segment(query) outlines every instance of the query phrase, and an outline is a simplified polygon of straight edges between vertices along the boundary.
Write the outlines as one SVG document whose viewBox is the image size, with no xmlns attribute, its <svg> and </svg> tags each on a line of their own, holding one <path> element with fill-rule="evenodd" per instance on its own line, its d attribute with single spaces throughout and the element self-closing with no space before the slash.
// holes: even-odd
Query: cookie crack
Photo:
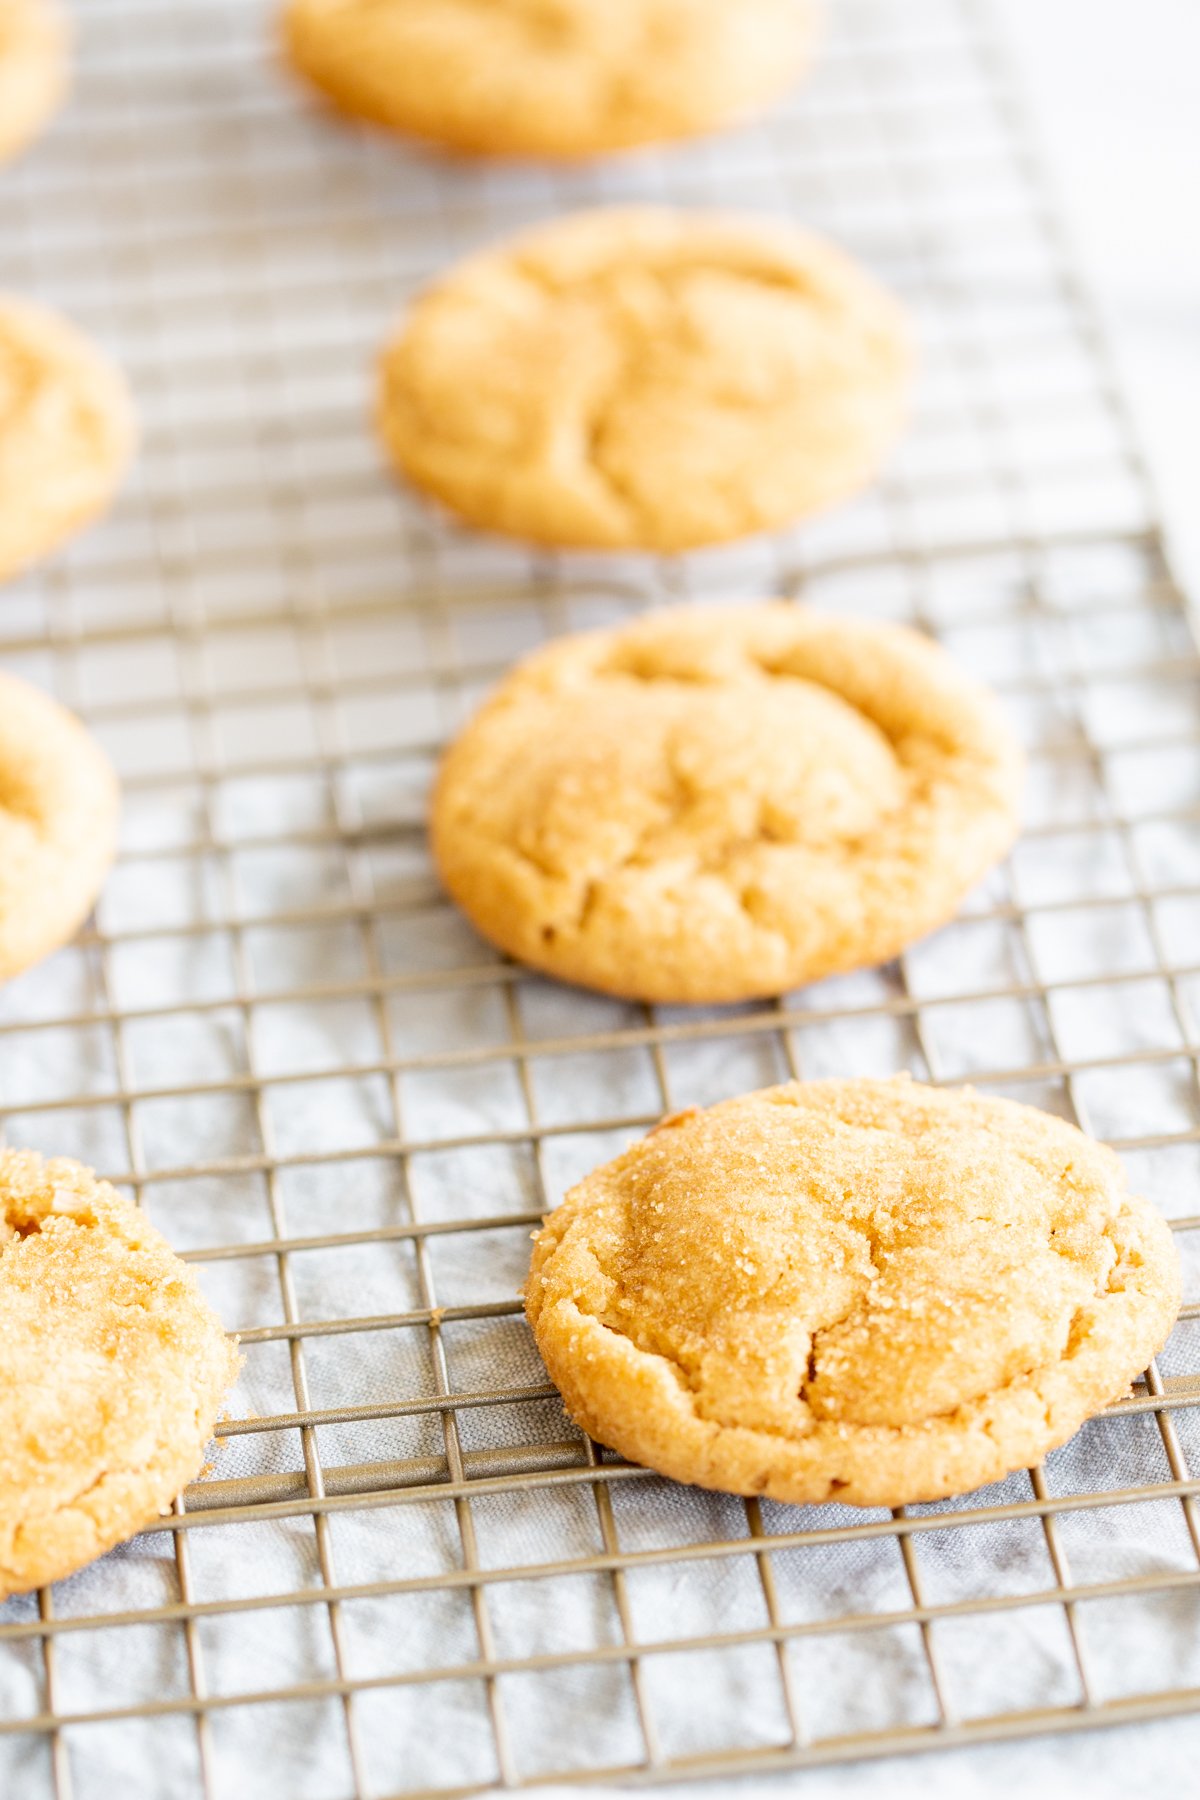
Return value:
<svg viewBox="0 0 1200 1800">
<path fill-rule="evenodd" d="M 582 933 L 614 879 L 633 868 L 651 862 L 650 846 L 664 831 L 686 829 L 688 818 L 707 798 L 682 768 L 676 746 L 669 737 L 665 746 L 665 764 L 673 791 L 658 795 L 666 814 L 643 825 L 619 856 L 571 881 L 570 872 L 555 868 L 532 847 L 499 834 L 495 841 L 545 879 L 567 882 L 571 893 L 570 907 L 543 927 L 543 938 L 549 942 L 563 929 Z M 735 903 L 760 933 L 788 944 L 792 938 L 782 921 L 770 921 L 765 914 L 766 901 L 752 881 L 739 877 L 735 863 L 749 851 L 765 846 L 807 850 L 848 865 L 861 855 L 866 839 L 861 831 L 820 840 L 797 833 L 786 835 L 770 822 L 771 797 L 761 796 L 753 831 L 727 835 L 702 850 L 675 852 L 682 878 L 704 875 L 722 882 Z M 905 812 L 907 798 L 879 819 L 877 829 Z"/>
<path fill-rule="evenodd" d="M 1036 1385 L 1039 1378 L 1069 1359 L 1065 1356 L 1050 1362 L 1030 1365 L 1011 1376 L 1004 1382 L 950 1408 L 926 1414 L 910 1423 L 901 1426 L 882 1424 L 860 1425 L 854 1421 L 820 1419 L 810 1413 L 811 1431 L 823 1430 L 836 1432 L 861 1430 L 901 1437 L 937 1425 L 952 1424 L 972 1409 L 1000 1400 L 1024 1383 Z M 688 1394 L 697 1420 L 717 1431 L 736 1429 L 789 1442 L 808 1435 L 761 1422 L 742 1426 L 730 1426 L 705 1416 L 696 1404 L 701 1392 L 684 1364 L 671 1352 L 645 1349 L 630 1332 L 575 1302 L 580 1316 L 593 1322 L 601 1329 L 627 1342 L 639 1354 L 651 1356 L 668 1365 L 683 1390 Z M 987 1435 L 989 1421 L 984 1416 L 975 1423 Z"/>
<path fill-rule="evenodd" d="M 787 293 L 814 310 L 828 310 L 825 298 L 795 271 L 730 269 L 711 257 L 681 257 L 663 266 L 639 266 L 636 273 L 655 286 L 664 305 L 650 325 L 623 312 L 611 275 L 606 270 L 584 279 L 555 280 L 553 273 L 531 258 L 516 260 L 518 271 L 548 301 L 570 294 L 591 301 L 602 319 L 610 342 L 618 346 L 619 366 L 591 398 L 580 420 L 577 448 L 578 462 L 601 484 L 628 524 L 653 523 L 654 501 L 618 470 L 604 445 L 622 405 L 644 386 L 648 366 L 661 357 L 664 345 L 695 354 L 689 368 L 696 376 L 704 369 L 704 345 L 695 345 L 695 334 L 683 311 L 681 288 L 689 279 L 707 275 L 747 288 Z M 761 395 L 703 386 L 694 379 L 686 384 L 690 392 L 718 413 L 755 419 L 764 409 Z M 757 512 L 744 493 L 738 472 L 734 470 L 714 489 L 733 505 L 743 529 L 755 527 Z M 803 381 L 793 370 L 788 381 L 776 384 L 772 403 L 784 404 Z"/>
<path fill-rule="evenodd" d="M 1036 1386 L 1039 1377 L 1075 1359 L 1091 1332 L 1084 1328 L 1088 1303 L 1077 1306 L 1070 1318 L 1062 1352 L 1051 1360 L 1026 1366 L 995 1387 L 901 1426 L 885 1425 L 856 1426 L 855 1421 L 824 1419 L 814 1414 L 808 1393 L 819 1377 L 820 1346 L 829 1335 L 869 1309 L 862 1294 L 840 1315 L 811 1331 L 804 1375 L 794 1397 L 806 1408 L 811 1429 L 830 1428 L 871 1429 L 901 1434 L 955 1421 L 971 1409 L 996 1401 L 1026 1382 Z M 689 1366 L 667 1342 L 651 1320 L 636 1321 L 636 1332 L 614 1317 L 611 1307 L 601 1313 L 583 1306 L 576 1300 L 571 1303 L 579 1315 L 626 1342 L 640 1354 L 654 1357 L 669 1366 L 679 1386 L 688 1394 L 696 1419 L 719 1430 L 737 1428 L 791 1442 L 808 1433 L 762 1423 L 732 1427 L 702 1411 L 704 1387 L 698 1371 Z M 1112 1277 L 1123 1264 L 1122 1249 L 1108 1228 L 1104 1233 L 1113 1243 L 1118 1258 L 1090 1297 L 1092 1302 L 1116 1297 L 1124 1289 L 1113 1285 Z M 879 1277 L 877 1235 L 865 1227 L 857 1228 L 869 1249 L 872 1279 Z M 614 1287 L 620 1286 L 597 1258 L 597 1266 Z M 978 1422 L 986 1435 L 989 1423 L 985 1417 Z"/>
<path fill-rule="evenodd" d="M 603 406 L 582 421 L 580 460 L 592 475 L 602 484 L 610 499 L 623 514 L 626 522 L 645 523 L 651 514 L 648 502 L 627 479 L 621 477 L 603 458 L 601 447 L 611 411 L 616 407 L 622 394 L 635 386 L 632 371 L 622 381 L 616 390 L 607 392 Z"/>
</svg>

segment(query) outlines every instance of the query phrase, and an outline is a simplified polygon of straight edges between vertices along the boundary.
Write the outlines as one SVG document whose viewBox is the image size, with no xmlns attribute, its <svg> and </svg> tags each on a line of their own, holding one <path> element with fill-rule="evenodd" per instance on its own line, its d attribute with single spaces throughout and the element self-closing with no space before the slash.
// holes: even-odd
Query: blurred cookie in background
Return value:
<svg viewBox="0 0 1200 1800">
<path fill-rule="evenodd" d="M 757 114 L 793 84 L 810 59 L 816 34 L 811 0 L 558 0 L 323 0 L 292 0 L 282 19 L 286 52 L 293 66 L 343 112 L 464 152 L 577 159 L 725 128 Z"/>
<path fill-rule="evenodd" d="M 476 527 L 563 548 L 680 552 L 788 526 L 851 495 L 869 480 L 905 422 L 913 358 L 903 309 L 865 270 L 834 246 L 783 221 L 648 207 L 596 210 L 559 219 L 468 258 L 418 296 L 384 356 L 377 418 L 385 445 L 406 477 Z"/>
<path fill-rule="evenodd" d="M 69 33 L 63 12 L 54 0 L 0 0 L 0 164 L 10 160 L 35 139 L 58 109 L 66 93 L 69 79 Z"/>
<path fill-rule="evenodd" d="M 71 938 L 93 905 L 115 854 L 119 804 L 118 782 L 104 751 L 79 720 L 45 693 L 17 677 L 0 670 L 0 983 L 33 965 Z"/>
<path fill-rule="evenodd" d="M 136 434 L 132 406 L 123 377 L 86 336 L 59 315 L 27 302 L 0 294 L 0 582 L 51 551 L 109 507 L 132 456 Z"/>
</svg>

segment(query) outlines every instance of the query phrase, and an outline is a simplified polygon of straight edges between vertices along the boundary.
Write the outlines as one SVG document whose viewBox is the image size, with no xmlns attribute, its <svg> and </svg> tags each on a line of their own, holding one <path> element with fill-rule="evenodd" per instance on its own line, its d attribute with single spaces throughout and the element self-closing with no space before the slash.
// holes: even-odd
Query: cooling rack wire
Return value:
<svg viewBox="0 0 1200 1800">
<path fill-rule="evenodd" d="M 834 0 L 820 69 L 781 115 L 730 138 L 570 173 L 441 163 L 318 117 L 276 68 L 268 14 L 245 0 L 90 0 L 80 9 L 77 95 L 51 138 L 0 184 L 0 281 L 68 309 L 124 360 L 146 425 L 139 471 L 114 520 L 3 597 L 0 658 L 83 712 L 119 764 L 127 797 L 123 858 L 76 946 L 0 993 L 0 1095 L 8 1141 L 85 1158 L 129 1190 L 190 1260 L 245 1349 L 246 1374 L 215 1465 L 160 1525 L 72 1580 L 0 1611 L 0 1787 L 12 1796 L 165 1795 L 413 1795 L 606 1777 L 642 1781 L 773 1769 L 1185 1713 L 1200 1707 L 1196 1239 L 1200 1166 L 1200 667 L 1141 461 L 1041 178 L 987 8 L 970 0 Z M 1173 1217 L 1187 1273 L 1184 1315 L 1157 1369 L 1043 1467 L 964 1499 L 887 1514 L 760 1505 L 674 1488 L 597 1450 L 567 1422 L 531 1347 L 516 1298 L 534 1222 L 569 1182 L 666 1110 L 796 1074 L 893 1071 L 1001 1091 L 1063 1113 L 1123 1151 L 1135 1182 Z M 424 850 L 421 801 L 437 746 L 510 659 L 551 632 L 628 616 L 657 601 L 772 594 L 918 622 L 999 687 L 1031 750 L 1028 827 L 1011 861 L 955 924 L 890 967 L 742 1009 L 644 1009 L 562 992 L 493 957 L 440 900 Z M 455 253 L 532 218 L 627 197 L 788 211 L 843 240 L 907 298 L 921 325 L 924 370 L 915 429 L 879 488 L 801 534 L 667 564 L 529 555 L 452 530 L 390 484 L 364 426 L 372 352 L 407 294 Z"/>
</svg>

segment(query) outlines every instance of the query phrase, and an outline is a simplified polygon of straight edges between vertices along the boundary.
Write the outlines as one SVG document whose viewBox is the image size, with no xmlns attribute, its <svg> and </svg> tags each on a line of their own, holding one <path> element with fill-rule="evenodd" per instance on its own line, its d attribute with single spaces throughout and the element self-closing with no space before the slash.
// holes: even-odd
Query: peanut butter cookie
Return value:
<svg viewBox="0 0 1200 1800">
<path fill-rule="evenodd" d="M 575 159 L 729 126 L 764 109 L 795 80 L 809 59 L 815 33 L 810 0 L 605 0 L 292 0 L 284 16 L 285 49 L 292 64 L 343 111 L 456 150 Z"/>
<path fill-rule="evenodd" d="M 432 848 L 445 886 L 482 934 L 515 957 L 568 981 L 643 1000 L 711 1002 L 775 994 L 829 974 L 883 961 L 951 916 L 967 889 L 1004 853 L 1016 833 L 1021 753 L 992 698 L 932 642 L 900 627 L 827 616 L 784 602 L 739 608 L 667 610 L 626 627 L 560 638 L 515 667 L 452 746 L 442 765 L 432 805 Z"/>
<path fill-rule="evenodd" d="M 911 357 L 901 308 L 859 267 L 831 246 L 786 224 L 691 212 L 639 209 L 591 212 L 559 220 L 459 264 L 418 299 L 383 361 L 378 420 L 385 445 L 406 477 L 475 526 L 550 545 L 618 550 L 681 551 L 786 526 L 847 496 L 866 483 L 899 430 L 906 410 Z"/>
<path fill-rule="evenodd" d="M 0 671 L 0 982 L 38 961 L 71 937 L 95 900 L 115 853 L 119 797 L 116 778 L 100 746 L 73 715 L 26 682 Z"/>
<path fill-rule="evenodd" d="M 122 377 L 82 334 L 57 315 L 9 297 L 0 297 L 0 581 L 52 550 L 108 507 L 131 458 L 135 435 L 131 405 Z"/>
<path fill-rule="evenodd" d="M 18 154 L 38 135 L 62 102 L 68 83 L 68 33 L 63 12 L 52 0 L 0 0 L 0 164 Z"/>
<path fill-rule="evenodd" d="M 1128 1193 L 1117 1157 L 1056 1117 L 968 1090 L 933 1090 L 904 1079 L 787 1084 L 672 1119 L 572 1190 L 537 1237 L 525 1304 L 541 1353 L 575 1420 L 602 1443 L 681 1482 L 790 1501 L 892 1506 L 965 1492 L 1038 1460 L 1127 1387 L 1164 1342 L 1178 1311 L 1181 1275 L 1170 1231 L 1152 1206 Z"/>
<path fill-rule="evenodd" d="M 90 1561 L 155 1518 L 198 1471 L 223 1398 L 235 1378 L 240 1359 L 188 1270 L 139 1211 L 79 1164 L 63 1159 L 45 1162 L 33 1153 L 0 1151 L 0 1443 L 0 1598 L 57 1580 Z"/>
</svg>

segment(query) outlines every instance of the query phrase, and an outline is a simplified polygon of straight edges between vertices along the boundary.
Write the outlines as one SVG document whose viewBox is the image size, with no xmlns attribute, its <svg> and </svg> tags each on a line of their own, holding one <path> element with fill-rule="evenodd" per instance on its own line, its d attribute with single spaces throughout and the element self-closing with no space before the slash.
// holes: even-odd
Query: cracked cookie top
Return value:
<svg viewBox="0 0 1200 1800">
<path fill-rule="evenodd" d="M 0 581 L 16 573 L 99 515 L 110 504 L 132 455 L 135 434 L 131 404 L 121 375 L 78 330 L 53 313 L 7 296 L 0 296 Z"/>
<path fill-rule="evenodd" d="M 431 810 L 433 848 L 445 886 L 484 935 L 516 957 L 571 981 L 628 997 L 664 1001 L 722 1001 L 779 993 L 832 972 L 880 962 L 949 917 L 968 888 L 1006 850 L 1016 830 L 1021 757 L 994 701 L 930 641 L 897 626 L 825 616 L 781 601 L 738 608 L 667 610 L 623 628 L 560 638 L 513 670 L 447 753 Z"/>
<path fill-rule="evenodd" d="M 19 153 L 37 136 L 63 100 L 68 80 L 68 31 L 65 16 L 56 0 L 0 0 L 0 164 Z"/>
<path fill-rule="evenodd" d="M 811 0 L 607 0 L 290 0 L 283 22 L 286 49 L 294 66 L 345 111 L 462 151 L 576 158 L 717 129 L 751 116 L 788 88 L 809 59 L 815 32 Z"/>
<path fill-rule="evenodd" d="M 59 1579 L 123 1540 L 159 1514 L 198 1471 L 221 1404 L 237 1373 L 240 1359 L 190 1273 L 142 1213 L 72 1160 L 45 1161 L 30 1152 L 0 1151 L 0 1496 L 0 1598 Z"/>
<path fill-rule="evenodd" d="M 27 682 L 0 670 L 0 981 L 6 980 L 53 951 L 74 933 L 96 898 L 115 853 L 119 802 L 117 780 L 101 747 L 73 715 Z"/>
<path fill-rule="evenodd" d="M 589 212 L 552 223 L 459 265 L 418 299 L 383 362 L 378 418 L 385 443 L 403 473 L 473 525 L 551 545 L 674 552 L 781 527 L 843 498 L 867 481 L 903 422 L 911 356 L 900 307 L 837 249 L 788 225 L 704 213 L 635 209 Z"/>
<path fill-rule="evenodd" d="M 1164 1342 L 1179 1306 L 1179 1265 L 1169 1229 L 1147 1202 L 1129 1195 L 1117 1157 L 1058 1118 L 968 1090 L 935 1090 L 899 1079 L 794 1083 L 674 1117 L 571 1191 L 537 1237 L 525 1302 L 541 1353 L 574 1418 L 602 1443 L 681 1481 L 781 1499 L 892 1506 L 965 1491 L 1035 1461 L 1126 1388 Z"/>
</svg>

